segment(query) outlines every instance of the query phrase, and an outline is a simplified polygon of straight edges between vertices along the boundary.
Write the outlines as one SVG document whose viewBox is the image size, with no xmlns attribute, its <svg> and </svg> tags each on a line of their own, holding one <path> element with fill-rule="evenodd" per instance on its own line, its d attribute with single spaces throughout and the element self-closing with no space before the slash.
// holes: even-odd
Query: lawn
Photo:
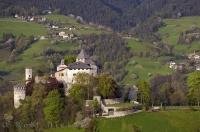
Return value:
<svg viewBox="0 0 200 132">
<path fill-rule="evenodd" d="M 30 36 L 32 35 L 37 36 L 46 35 L 47 33 L 47 29 L 42 25 L 31 22 L 27 22 L 9 18 L 1 18 L 0 21 L 0 37 L 2 37 L 2 34 L 5 33 L 12 33 L 16 35 L 25 34 L 23 35 Z"/>
<path fill-rule="evenodd" d="M 159 29 L 158 33 L 160 34 L 163 41 L 171 45 L 174 45 L 175 47 L 175 51 L 182 54 L 186 53 L 190 53 L 193 52 L 194 49 L 200 49 L 200 42 L 196 42 L 192 43 L 189 47 L 188 45 L 177 44 L 179 37 L 180 33 L 185 31 L 191 28 L 192 27 L 200 27 L 200 17 L 196 16 L 197 17 L 185 17 L 178 19 L 165 19 L 164 22 L 167 25 Z"/>
<path fill-rule="evenodd" d="M 131 84 L 131 85 L 135 83 L 136 81 L 140 79 L 145 80 L 143 79 L 147 80 L 151 78 L 153 76 L 157 74 L 166 75 L 171 73 L 172 72 L 168 67 L 167 65 L 163 65 L 159 62 L 150 58 L 133 57 L 129 62 L 126 67 L 127 71 L 128 69 L 128 74 L 123 80 L 125 84 Z"/>
<path fill-rule="evenodd" d="M 130 38 L 132 39 L 127 39 L 128 45 L 129 48 L 135 53 L 139 54 L 141 52 L 151 52 L 153 47 L 149 42 L 146 42 L 140 41 L 134 38 Z"/>
<path fill-rule="evenodd" d="M 141 132 L 198 132 L 200 129 L 200 113 L 199 111 L 185 110 L 168 110 L 170 111 L 152 112 L 144 112 L 136 114 L 118 118 L 107 119 L 105 118 L 99 118 L 97 121 L 97 126 L 98 132 L 133 132 L 132 127 L 133 126 L 137 126 L 140 130 L 141 128 Z M 71 127 L 69 128 L 65 127 L 63 128 L 59 128 L 49 129 L 44 132 L 83 132 L 83 130 L 76 129 Z"/>
<path fill-rule="evenodd" d="M 132 132 L 130 128 L 134 125 L 139 127 L 142 131 L 143 132 L 198 132 L 196 131 L 200 129 L 200 112 L 198 111 L 196 112 L 188 110 L 177 110 L 173 111 L 166 111 L 151 113 L 153 112 L 147 113 L 149 112 L 140 113 L 133 115 L 119 118 L 111 119 L 100 119 L 98 122 L 98 127 L 100 131 L 101 132 L 112 132 L 110 131 L 117 132 Z"/>
<path fill-rule="evenodd" d="M 83 129 L 79 129 L 71 127 L 64 127 L 62 128 L 53 128 L 45 130 L 44 132 L 84 132 L 84 130 Z"/>
</svg>

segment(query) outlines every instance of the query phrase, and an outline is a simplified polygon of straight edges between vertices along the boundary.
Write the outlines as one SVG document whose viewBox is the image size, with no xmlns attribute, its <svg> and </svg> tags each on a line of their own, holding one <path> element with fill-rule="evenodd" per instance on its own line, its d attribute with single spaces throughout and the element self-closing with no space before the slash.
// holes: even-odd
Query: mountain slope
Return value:
<svg viewBox="0 0 200 132">
<path fill-rule="evenodd" d="M 66 15 L 71 14 L 78 16 L 82 16 L 87 22 L 92 22 L 111 27 L 116 30 L 121 30 L 128 29 L 135 26 L 137 24 L 156 14 L 158 14 L 164 17 L 190 16 L 193 15 L 200 15 L 200 10 L 199 8 L 200 4 L 200 0 L 125 0 L 121 1 L 111 0 L 65 0 L 32 0 L 31 2 L 26 0 L 0 0 L 0 4 L 1 10 L 1 15 L 12 15 L 15 13 L 38 13 L 38 10 L 34 9 L 30 10 L 30 7 L 37 7 L 41 11 L 47 9 L 59 9 L 61 13 Z"/>
</svg>

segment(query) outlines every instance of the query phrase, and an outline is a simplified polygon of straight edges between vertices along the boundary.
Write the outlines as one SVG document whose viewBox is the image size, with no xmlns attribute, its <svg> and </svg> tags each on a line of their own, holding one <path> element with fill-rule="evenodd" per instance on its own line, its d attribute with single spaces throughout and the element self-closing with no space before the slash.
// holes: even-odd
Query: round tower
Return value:
<svg viewBox="0 0 200 132">
<path fill-rule="evenodd" d="M 14 86 L 14 106 L 15 108 L 19 108 L 20 104 L 21 106 L 20 100 L 24 100 L 26 95 L 26 88 L 24 84 L 18 84 Z"/>
<path fill-rule="evenodd" d="M 25 71 L 25 77 L 26 85 L 31 79 L 32 81 L 32 69 L 28 68 L 26 68 Z"/>
</svg>

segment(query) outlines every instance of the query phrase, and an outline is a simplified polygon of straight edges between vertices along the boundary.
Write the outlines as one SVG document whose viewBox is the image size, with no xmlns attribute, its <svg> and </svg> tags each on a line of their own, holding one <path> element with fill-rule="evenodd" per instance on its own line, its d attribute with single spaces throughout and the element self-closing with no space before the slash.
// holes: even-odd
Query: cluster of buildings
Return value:
<svg viewBox="0 0 200 132">
<path fill-rule="evenodd" d="M 48 19 L 46 17 L 38 16 L 20 16 L 17 14 L 15 14 L 14 18 L 19 19 L 23 21 L 32 22 L 36 22 L 41 23 L 46 21 Z"/>
<path fill-rule="evenodd" d="M 60 83 L 62 83 L 64 87 L 65 95 L 68 96 L 72 84 L 75 83 L 75 78 L 77 74 L 82 73 L 86 73 L 90 75 L 95 76 L 98 74 L 98 67 L 95 63 L 86 53 L 83 49 L 82 49 L 80 53 L 78 55 L 75 62 L 67 65 L 65 65 L 64 60 L 61 60 L 61 62 L 57 67 L 55 74 L 51 77 Z M 86 107 L 90 107 L 89 103 L 95 100 L 97 100 L 103 112 L 103 116 L 108 117 L 116 117 L 123 116 L 134 113 L 136 111 L 133 109 L 133 105 L 139 105 L 139 103 L 135 101 L 131 103 L 132 105 L 125 109 L 119 106 L 119 104 L 124 103 L 123 99 L 122 98 L 110 99 L 103 99 L 102 100 L 100 96 L 96 96 L 92 97 L 95 99 L 91 100 L 86 100 Z M 49 82 L 44 79 L 44 77 L 35 76 L 35 78 L 33 77 L 33 73 L 32 69 L 26 68 L 25 71 L 25 83 L 19 83 L 15 85 L 14 86 L 14 107 L 18 109 L 21 104 L 20 100 L 24 100 L 26 98 L 27 94 L 27 86 L 34 78 L 34 83 L 47 83 Z M 131 92 L 129 92 L 129 97 L 133 100 L 137 100 L 137 91 L 138 91 L 137 87 L 133 88 Z"/>
<path fill-rule="evenodd" d="M 200 55 L 195 52 L 190 54 L 187 56 L 187 58 L 188 60 L 193 63 L 193 69 L 197 70 L 195 71 L 200 71 Z M 179 70 L 179 71 L 183 70 L 186 66 L 187 65 L 185 61 L 185 63 L 177 63 L 174 61 L 170 61 L 169 64 L 169 68 L 175 70 Z"/>
<path fill-rule="evenodd" d="M 61 61 L 60 65 L 57 66 L 57 70 L 53 76 L 57 81 L 63 84 L 66 97 L 69 93 L 69 90 L 72 84 L 75 83 L 75 76 L 80 73 L 86 73 L 90 75 L 96 76 L 98 72 L 98 68 L 94 61 L 89 57 L 83 49 L 82 49 L 76 59 L 76 62 L 66 65 L 65 66 L 64 60 L 61 60 Z M 32 69 L 28 68 L 26 68 L 25 71 L 25 83 L 18 83 L 18 84 L 14 86 L 14 104 L 15 108 L 18 108 L 20 105 L 20 100 L 24 100 L 26 96 L 27 84 L 31 82 L 33 79 L 33 74 Z M 42 79 L 44 78 L 39 78 L 37 75 L 34 79 L 35 84 L 43 81 L 44 82 L 46 81 Z"/>
<path fill-rule="evenodd" d="M 59 35 L 58 33 L 59 37 L 61 37 L 63 39 L 72 39 L 76 36 L 75 35 L 71 33 L 72 34 L 69 34 L 63 31 L 61 31 L 60 33 L 59 31 Z"/>
</svg>

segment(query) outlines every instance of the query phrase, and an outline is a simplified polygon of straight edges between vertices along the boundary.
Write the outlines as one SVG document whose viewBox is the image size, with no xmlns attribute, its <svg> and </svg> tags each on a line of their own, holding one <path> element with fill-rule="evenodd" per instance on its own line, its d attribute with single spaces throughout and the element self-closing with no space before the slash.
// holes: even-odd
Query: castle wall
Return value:
<svg viewBox="0 0 200 132">
<path fill-rule="evenodd" d="M 15 108 L 19 108 L 20 104 L 21 106 L 20 100 L 24 100 L 26 95 L 26 90 L 25 85 L 18 85 L 14 86 L 14 106 Z"/>
<path fill-rule="evenodd" d="M 74 77 L 79 73 L 85 73 L 92 74 L 92 71 L 89 69 L 72 69 L 74 70 L 67 69 L 67 78 L 66 79 L 67 83 L 73 83 L 74 81 Z"/>
</svg>

